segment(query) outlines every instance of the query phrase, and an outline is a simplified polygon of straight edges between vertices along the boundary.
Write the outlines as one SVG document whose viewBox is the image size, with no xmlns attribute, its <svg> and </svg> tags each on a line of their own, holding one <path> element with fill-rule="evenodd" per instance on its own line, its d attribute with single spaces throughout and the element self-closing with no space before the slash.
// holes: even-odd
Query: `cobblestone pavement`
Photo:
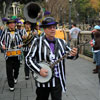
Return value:
<svg viewBox="0 0 100 100">
<path fill-rule="evenodd" d="M 81 58 L 78 58 L 80 59 L 74 61 L 68 60 L 66 60 L 66 67 L 67 85 L 66 83 L 67 88 L 67 92 L 65 93 L 63 93 L 63 99 L 61 100 L 100 100 L 99 96 L 100 94 L 99 89 L 99 85 L 98 78 L 97 74 L 92 74 L 92 71 L 95 67 L 95 65 L 90 62 L 85 60 Z M 18 82 L 15 86 L 15 90 L 14 92 L 10 92 L 9 89 L 7 82 L 6 73 L 5 63 L 4 56 L 1 52 L 0 54 L 0 100 L 35 100 L 36 96 L 35 93 L 36 86 L 35 88 L 35 83 L 31 75 L 29 80 L 25 80 L 24 73 L 24 64 L 21 65 L 19 75 Z"/>
</svg>

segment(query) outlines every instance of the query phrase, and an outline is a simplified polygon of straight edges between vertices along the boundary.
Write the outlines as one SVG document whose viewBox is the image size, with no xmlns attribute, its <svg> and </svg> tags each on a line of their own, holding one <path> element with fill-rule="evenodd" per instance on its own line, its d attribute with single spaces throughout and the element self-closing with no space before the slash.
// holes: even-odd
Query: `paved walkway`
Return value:
<svg viewBox="0 0 100 100">
<path fill-rule="evenodd" d="M 99 95 L 99 84 L 97 75 L 92 74 L 92 69 L 95 68 L 95 65 L 90 62 L 85 60 L 81 58 L 78 58 L 80 59 L 74 61 L 68 60 L 66 60 L 66 64 L 67 80 L 67 91 L 64 95 L 63 93 L 63 99 L 61 100 L 100 100 Z M 20 72 L 18 80 L 18 82 L 15 86 L 15 88 L 16 88 L 14 92 L 10 92 L 9 89 L 7 82 L 6 75 L 5 61 L 4 58 L 3 54 L 0 53 L 0 100 L 35 100 L 36 97 L 35 92 L 35 86 L 34 81 L 30 75 L 30 79 L 26 81 L 24 77 L 24 69 L 23 64 L 21 65 Z"/>
</svg>

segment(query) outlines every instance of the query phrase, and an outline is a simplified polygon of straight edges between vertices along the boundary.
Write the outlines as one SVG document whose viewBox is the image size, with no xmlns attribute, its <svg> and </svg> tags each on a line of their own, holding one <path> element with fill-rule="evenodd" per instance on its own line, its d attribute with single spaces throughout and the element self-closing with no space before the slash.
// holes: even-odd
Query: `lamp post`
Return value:
<svg viewBox="0 0 100 100">
<path fill-rule="evenodd" d="M 88 25 L 90 20 L 89 18 L 89 14 L 88 16 Z"/>
<path fill-rule="evenodd" d="M 79 13 L 77 13 L 77 24 L 79 24 Z"/>
<path fill-rule="evenodd" d="M 66 11 L 64 11 L 64 23 L 66 23 Z"/>
<path fill-rule="evenodd" d="M 71 10 L 72 4 L 72 0 L 69 0 L 69 30 L 71 27 Z"/>
<path fill-rule="evenodd" d="M 62 8 L 60 8 L 60 23 L 62 26 Z"/>
</svg>

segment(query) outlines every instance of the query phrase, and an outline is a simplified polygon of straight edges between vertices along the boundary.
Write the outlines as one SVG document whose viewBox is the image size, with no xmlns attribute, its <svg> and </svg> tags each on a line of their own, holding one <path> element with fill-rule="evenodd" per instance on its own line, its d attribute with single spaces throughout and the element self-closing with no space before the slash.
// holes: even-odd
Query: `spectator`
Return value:
<svg viewBox="0 0 100 100">
<path fill-rule="evenodd" d="M 100 50 L 99 46 L 100 40 L 99 42 L 100 38 L 100 35 L 99 37 L 100 33 L 100 26 L 96 25 L 94 28 L 94 30 L 92 32 L 92 38 L 94 41 L 93 45 L 94 43 L 93 47 L 93 54 L 94 58 L 93 56 L 94 60 L 95 62 L 96 60 L 96 67 L 97 68 L 93 69 L 93 73 L 95 74 L 98 73 L 99 65 L 100 67 L 99 62 L 99 58 L 100 60 L 99 55 L 99 50 L 100 52 L 99 48 Z"/>
<path fill-rule="evenodd" d="M 76 26 L 75 22 L 74 24 L 73 22 L 72 27 L 69 34 L 69 39 L 71 42 L 71 48 L 78 46 L 77 45 L 78 40 L 78 36 L 81 30 L 77 27 Z"/>
</svg>

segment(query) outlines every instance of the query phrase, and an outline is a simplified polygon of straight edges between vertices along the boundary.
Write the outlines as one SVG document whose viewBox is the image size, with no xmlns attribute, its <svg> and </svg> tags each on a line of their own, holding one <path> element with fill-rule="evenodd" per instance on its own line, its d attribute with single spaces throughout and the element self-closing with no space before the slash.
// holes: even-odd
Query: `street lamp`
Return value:
<svg viewBox="0 0 100 100">
<path fill-rule="evenodd" d="M 69 30 L 71 27 L 71 10 L 72 4 L 72 0 L 69 0 Z"/>
</svg>

